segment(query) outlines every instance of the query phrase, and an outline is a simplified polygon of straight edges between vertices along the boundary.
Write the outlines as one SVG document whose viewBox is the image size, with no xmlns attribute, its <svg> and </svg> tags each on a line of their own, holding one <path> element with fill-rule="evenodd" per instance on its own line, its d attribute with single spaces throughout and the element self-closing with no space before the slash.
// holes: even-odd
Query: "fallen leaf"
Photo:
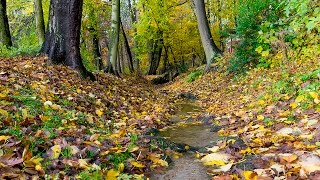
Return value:
<svg viewBox="0 0 320 180">
<path fill-rule="evenodd" d="M 245 180 L 257 180 L 257 178 L 258 176 L 256 172 L 250 171 L 243 171 L 243 176 Z"/>
<path fill-rule="evenodd" d="M 135 167 L 139 168 L 143 168 L 146 166 L 140 162 L 135 161 L 131 161 L 133 162 L 129 162 Z"/>
<path fill-rule="evenodd" d="M 117 177 L 121 174 L 116 170 L 112 169 L 107 172 L 106 180 L 117 180 Z"/>
<path fill-rule="evenodd" d="M 56 159 L 60 156 L 61 150 L 61 146 L 60 145 L 56 145 L 52 147 L 51 148 L 52 152 L 53 152 L 51 156 L 52 159 Z"/>
</svg>

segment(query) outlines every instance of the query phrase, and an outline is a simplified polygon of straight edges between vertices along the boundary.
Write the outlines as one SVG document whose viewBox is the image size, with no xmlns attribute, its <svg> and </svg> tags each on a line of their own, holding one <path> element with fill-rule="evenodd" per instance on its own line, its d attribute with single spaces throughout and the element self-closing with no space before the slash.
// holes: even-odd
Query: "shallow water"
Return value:
<svg viewBox="0 0 320 180">
<path fill-rule="evenodd" d="M 210 127 L 200 124 L 189 124 L 187 123 L 180 126 L 176 126 L 170 127 L 164 130 L 160 131 L 161 136 L 169 139 L 173 142 L 186 144 L 193 147 L 204 147 L 210 144 L 218 139 L 218 135 L 216 133 L 210 132 Z M 186 153 L 178 159 L 173 159 L 173 163 L 168 170 L 160 174 L 155 174 L 151 176 L 152 180 L 208 180 L 211 178 L 207 175 L 207 169 L 201 163 L 198 159 L 193 156 L 195 155 L 190 153 Z M 179 110 L 173 118 L 175 122 L 184 122 L 183 116 L 190 115 L 195 112 L 200 112 L 201 108 L 193 104 L 189 104 L 180 104 Z"/>
<path fill-rule="evenodd" d="M 193 155 L 189 154 L 185 154 L 184 156 L 180 158 L 173 161 L 173 165 L 167 171 L 162 174 L 157 174 L 152 176 L 150 180 L 208 180 L 210 179 L 208 175 L 206 173 L 206 169 Z"/>
<path fill-rule="evenodd" d="M 209 142 L 216 141 L 218 137 L 217 133 L 210 132 L 210 128 L 207 126 L 200 124 L 196 125 L 192 124 L 187 124 L 187 125 L 180 127 L 175 127 L 169 128 L 163 131 L 160 131 L 160 136 L 168 138 L 172 141 L 176 143 L 182 143 L 195 147 L 203 147 L 208 145 L 212 143 Z"/>
<path fill-rule="evenodd" d="M 201 110 L 201 108 L 200 107 L 195 105 L 196 104 L 186 103 L 181 103 L 183 104 L 178 104 L 179 107 L 177 112 L 176 115 L 186 115 L 196 112 L 200 112 Z"/>
</svg>

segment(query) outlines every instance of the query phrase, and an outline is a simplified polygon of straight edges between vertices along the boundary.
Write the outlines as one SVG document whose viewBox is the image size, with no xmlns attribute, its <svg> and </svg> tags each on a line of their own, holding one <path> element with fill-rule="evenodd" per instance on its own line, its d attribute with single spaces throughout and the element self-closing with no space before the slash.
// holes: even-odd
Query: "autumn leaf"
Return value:
<svg viewBox="0 0 320 180">
<path fill-rule="evenodd" d="M 280 159 L 281 159 L 289 163 L 291 163 L 298 159 L 298 156 L 294 154 L 291 154 L 288 153 L 284 154 L 279 154 Z"/>
<path fill-rule="evenodd" d="M 56 145 L 50 148 L 50 149 L 52 152 L 53 153 L 49 156 L 53 159 L 57 159 L 60 155 L 61 151 L 61 146 L 60 145 Z"/>
<path fill-rule="evenodd" d="M 107 172 L 106 180 L 117 180 L 117 177 L 121 174 L 116 170 L 112 169 Z"/>
<path fill-rule="evenodd" d="M 256 172 L 250 171 L 243 171 L 243 176 L 245 180 L 258 180 L 258 176 Z"/>
<path fill-rule="evenodd" d="M 2 136 L 4 135 L 0 136 L 0 141 L 5 141 L 9 139 L 10 138 L 12 137 L 10 136 Z"/>
<path fill-rule="evenodd" d="M 135 161 L 131 161 L 133 162 L 129 162 L 135 167 L 139 168 L 143 168 L 146 166 L 140 162 Z"/>
</svg>

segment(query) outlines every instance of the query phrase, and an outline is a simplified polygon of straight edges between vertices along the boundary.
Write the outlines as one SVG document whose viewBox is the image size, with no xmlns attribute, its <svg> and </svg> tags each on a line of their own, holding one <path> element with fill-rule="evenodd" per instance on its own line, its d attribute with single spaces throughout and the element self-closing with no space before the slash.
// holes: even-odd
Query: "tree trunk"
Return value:
<svg viewBox="0 0 320 180">
<path fill-rule="evenodd" d="M 202 43 L 206 56 L 206 65 L 207 63 L 205 70 L 207 73 L 209 70 L 213 59 L 217 54 L 221 54 L 221 50 L 217 47 L 212 38 L 212 34 L 211 34 L 208 22 L 206 15 L 204 0 L 193 0 L 194 5 L 195 7 L 198 25 L 198 27 L 200 34 Z"/>
<path fill-rule="evenodd" d="M 112 25 L 111 24 L 112 29 L 110 41 L 110 47 L 109 45 L 110 51 L 110 61 L 113 69 L 113 73 L 118 76 L 119 76 L 119 72 L 118 72 L 116 67 L 117 65 L 117 58 L 119 42 L 120 24 L 120 0 L 113 0 L 112 3 L 112 15 L 111 19 Z"/>
<path fill-rule="evenodd" d="M 135 6 L 137 1 L 133 0 L 133 6 L 132 8 L 131 2 L 132 1 L 128 0 L 128 5 L 131 17 L 132 24 L 133 24 L 137 23 L 138 19 L 137 14 L 137 10 Z M 135 65 L 136 75 L 139 76 L 141 75 L 140 65 L 140 61 L 138 55 L 137 57 L 136 53 L 133 53 L 133 56 L 135 61 Z M 138 42 L 135 38 L 134 36 L 134 48 L 132 49 L 136 50 L 138 46 Z M 134 35 L 135 37 L 137 33 L 137 31 L 136 27 L 133 27 Z"/>
<path fill-rule="evenodd" d="M 101 54 L 99 42 L 99 40 L 96 33 L 92 36 L 94 36 L 92 40 L 94 51 L 94 56 L 96 63 L 96 67 L 99 69 L 97 70 L 101 70 L 103 67 L 102 59 Z"/>
<path fill-rule="evenodd" d="M 134 71 L 133 62 L 132 55 L 129 44 L 126 34 L 124 30 L 124 28 L 122 22 L 120 21 L 121 28 L 123 37 L 124 45 L 124 47 L 128 56 L 128 60 L 129 64 L 128 62 L 130 72 L 133 73 Z"/>
<path fill-rule="evenodd" d="M 160 61 L 162 52 L 163 44 L 162 32 L 159 32 L 159 39 L 156 40 L 151 43 L 151 48 L 149 54 L 149 59 L 150 65 L 148 73 L 148 75 L 155 75 L 157 74 L 157 70 L 159 66 Z"/>
<path fill-rule="evenodd" d="M 85 77 L 89 76 L 92 78 L 94 78 L 92 74 L 87 71 L 83 65 L 80 53 L 80 32 L 82 12 L 82 8 L 83 0 L 51 0 L 50 5 L 50 12 L 48 30 L 46 34 L 45 40 L 42 51 L 48 56 L 51 62 L 57 64 L 64 64 L 80 72 Z"/>
<path fill-rule="evenodd" d="M 1 0 L 0 5 L 0 44 L 2 44 L 7 47 L 11 47 L 12 45 L 11 35 L 10 32 L 8 18 L 6 8 L 6 0 Z"/>
<path fill-rule="evenodd" d="M 43 14 L 42 1 L 43 0 L 34 0 L 34 9 L 35 13 L 36 27 L 36 32 L 37 30 L 39 44 L 41 44 L 42 45 L 45 40 L 45 27 Z"/>
</svg>

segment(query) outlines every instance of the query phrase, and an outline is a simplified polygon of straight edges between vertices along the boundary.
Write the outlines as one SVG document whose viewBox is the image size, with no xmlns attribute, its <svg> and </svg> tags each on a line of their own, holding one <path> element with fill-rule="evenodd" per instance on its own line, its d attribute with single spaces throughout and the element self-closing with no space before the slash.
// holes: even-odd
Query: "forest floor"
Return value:
<svg viewBox="0 0 320 180">
<path fill-rule="evenodd" d="M 320 93 L 320 63 L 317 58 L 293 61 L 267 69 L 258 68 L 251 70 L 246 75 L 236 76 L 226 73 L 226 57 L 214 64 L 214 70 L 191 83 L 187 82 L 188 74 L 182 75 L 175 81 L 162 87 L 154 87 L 145 80 L 138 80 L 127 77 L 122 79 L 106 74 L 97 74 L 97 81 L 93 82 L 79 78 L 78 74 L 67 67 L 46 65 L 45 58 L 18 57 L 9 59 L 0 59 L 0 179 L 23 178 L 61 178 L 74 177 L 80 179 L 144 179 L 156 172 L 163 172 L 171 165 L 170 161 L 185 156 L 200 159 L 190 161 L 203 164 L 206 172 L 214 179 L 319 179 L 320 175 Z M 200 147 L 190 143 L 179 142 L 161 137 L 168 127 L 177 127 L 188 128 L 190 124 L 194 124 L 204 123 L 210 130 L 215 139 L 207 139 L 209 143 Z M 183 122 L 177 122 L 174 118 L 186 101 L 185 99 L 191 99 L 201 110 L 192 107 L 188 114 L 178 115 Z M 191 151 L 191 155 L 183 155 Z M 202 138 L 208 138 L 206 133 Z"/>
</svg>

